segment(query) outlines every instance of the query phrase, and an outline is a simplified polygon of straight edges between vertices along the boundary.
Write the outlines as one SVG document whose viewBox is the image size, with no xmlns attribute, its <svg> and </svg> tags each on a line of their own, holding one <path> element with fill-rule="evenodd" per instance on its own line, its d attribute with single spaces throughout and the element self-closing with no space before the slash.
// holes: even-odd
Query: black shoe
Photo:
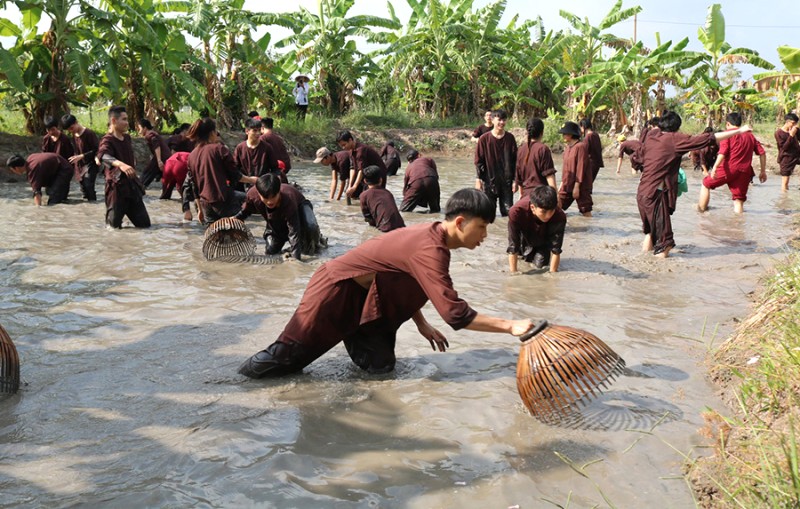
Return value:
<svg viewBox="0 0 800 509">
<path fill-rule="evenodd" d="M 261 351 L 248 358 L 239 368 L 238 373 L 251 378 L 263 378 L 275 364 L 272 356 L 267 351 Z"/>
</svg>

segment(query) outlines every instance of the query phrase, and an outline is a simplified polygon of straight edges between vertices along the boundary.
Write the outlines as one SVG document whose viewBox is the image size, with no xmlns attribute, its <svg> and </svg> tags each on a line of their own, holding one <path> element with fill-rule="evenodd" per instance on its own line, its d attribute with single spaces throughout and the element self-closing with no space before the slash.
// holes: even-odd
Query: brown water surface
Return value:
<svg viewBox="0 0 800 509">
<path fill-rule="evenodd" d="M 326 201 L 330 173 L 320 166 L 299 163 L 290 175 L 305 188 L 331 246 L 323 257 L 303 263 L 252 266 L 207 262 L 201 256 L 202 230 L 195 224 L 182 224 L 178 201 L 160 201 L 155 188 L 146 197 L 154 228 L 111 231 L 103 226 L 104 205 L 79 202 L 36 210 L 24 184 L 0 184 L 0 321 L 13 337 L 21 355 L 24 385 L 19 394 L 0 401 L 0 507 L 112 506 L 117 507 L 293 507 L 492 508 L 549 506 L 544 499 L 572 507 L 692 507 L 692 496 L 681 476 L 682 454 L 702 454 L 702 410 L 720 406 L 704 376 L 701 358 L 712 339 L 718 341 L 731 331 L 733 317 L 743 317 L 760 275 L 787 253 L 791 214 L 800 204 L 796 188 L 781 199 L 776 175 L 752 189 L 744 217 L 734 217 L 727 189 L 713 192 L 711 212 L 701 216 L 693 210 L 699 179 L 690 173 L 690 193 L 680 198 L 674 222 L 678 247 L 666 262 L 640 252 L 640 224 L 635 202 L 636 177 L 602 169 L 595 191 L 595 218 L 583 218 L 571 209 L 560 273 L 507 274 L 506 220 L 498 217 L 486 242 L 475 251 L 454 251 L 451 269 L 456 288 L 478 311 L 513 318 L 541 318 L 590 330 L 623 355 L 631 371 L 588 408 L 574 428 L 544 426 L 527 414 L 517 396 L 514 376 L 519 343 L 511 336 L 450 330 L 428 304 L 425 315 L 450 338 L 451 351 L 435 354 L 409 321 L 398 334 L 398 370 L 390 375 L 370 376 L 355 369 L 341 345 L 308 368 L 304 374 L 274 381 L 252 381 L 235 374 L 239 363 L 274 340 L 290 316 L 316 266 L 376 234 L 362 221 L 358 207 Z M 444 196 L 473 183 L 474 170 L 468 159 L 438 159 Z M 410 212 L 407 223 L 432 222 L 433 216 Z M 402 176 L 390 180 L 389 188 L 399 199 Z M 263 226 L 254 218 L 249 222 L 259 242 Z"/>
</svg>

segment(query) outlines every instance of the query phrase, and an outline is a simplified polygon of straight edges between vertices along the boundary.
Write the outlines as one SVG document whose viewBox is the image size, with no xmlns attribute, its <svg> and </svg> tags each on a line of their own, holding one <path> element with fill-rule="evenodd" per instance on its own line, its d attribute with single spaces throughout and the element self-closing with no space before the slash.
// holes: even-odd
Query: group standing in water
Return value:
<svg viewBox="0 0 800 509">
<path fill-rule="evenodd" d="M 554 273 L 559 270 L 569 207 L 575 201 L 580 215 L 592 217 L 592 187 L 603 165 L 601 141 L 589 121 L 566 122 L 559 130 L 565 145 L 560 185 L 550 149 L 543 142 L 544 122 L 535 117 L 526 124 L 527 138 L 520 146 L 506 127 L 507 114 L 501 110 L 488 112 L 475 134 L 475 187 L 455 191 L 444 207 L 444 221 L 406 226 L 401 213 L 424 207 L 431 213 L 441 212 L 438 167 L 433 159 L 408 150 L 400 208 L 385 184 L 400 169 L 401 155 L 394 143 L 388 143 L 379 151 L 357 140 L 349 130 L 340 131 L 335 138 L 338 151 L 320 147 L 313 162 L 331 167 L 330 200 L 358 199 L 365 221 L 383 233 L 322 266 L 313 274 L 296 311 L 274 342 L 245 361 L 238 372 L 252 378 L 279 376 L 298 372 L 341 341 L 355 364 L 370 373 L 383 373 L 394 369 L 396 332 L 410 318 L 434 350 L 445 351 L 450 344 L 444 335 L 429 324 L 420 309 L 428 300 L 451 328 L 522 335 L 533 326 L 529 320 L 511 320 L 479 314 L 457 295 L 449 275 L 450 250 L 479 247 L 498 211 L 507 218 L 509 273 L 519 273 L 519 259 Z M 41 203 L 42 187 L 48 188 L 49 205 L 66 199 L 71 178 L 77 179 L 87 201 L 97 199 L 91 192 L 99 166 L 105 173 L 106 223 L 118 229 L 126 215 L 137 228 L 151 225 L 142 197 L 150 180 L 162 179 L 162 198 L 168 199 L 176 187 L 181 194 L 184 217 L 190 219 L 193 200 L 204 225 L 228 216 L 244 220 L 256 213 L 265 219 L 266 254 L 278 255 L 288 243 L 286 256 L 297 259 L 318 253 L 325 245 L 310 203 L 296 186 L 287 183 L 291 160 L 285 143 L 273 130 L 272 119 L 261 119 L 255 111 L 244 127 L 247 136 L 232 152 L 220 141 L 214 120 L 206 118 L 180 128 L 165 142 L 146 120 L 139 122 L 139 132 L 147 141 L 152 157 L 141 181 L 137 175 L 125 108 L 113 106 L 109 111 L 109 132 L 100 140 L 69 115 L 60 124 L 74 136 L 72 141 L 55 125 L 49 124 L 40 154 L 11 158 L 8 165 L 17 173 L 27 172 L 37 205 Z M 753 152 L 761 156 L 761 180 L 765 180 L 763 150 L 737 116 L 729 116 L 727 131 L 690 136 L 678 132 L 682 121 L 676 113 L 666 112 L 636 142 L 620 146 L 618 172 L 624 153 L 630 155 L 633 168 L 642 172 L 636 196 L 644 234 L 643 249 L 665 258 L 674 245 L 670 216 L 675 211 L 680 160 L 685 153 L 719 146 L 713 165 L 705 154 L 700 166 L 711 164 L 702 193 L 727 183 L 737 204 L 745 201 Z M 787 116 L 785 125 L 776 132 L 785 187 L 800 157 L 796 117 Z M 699 204 L 708 204 L 703 193 Z"/>
</svg>

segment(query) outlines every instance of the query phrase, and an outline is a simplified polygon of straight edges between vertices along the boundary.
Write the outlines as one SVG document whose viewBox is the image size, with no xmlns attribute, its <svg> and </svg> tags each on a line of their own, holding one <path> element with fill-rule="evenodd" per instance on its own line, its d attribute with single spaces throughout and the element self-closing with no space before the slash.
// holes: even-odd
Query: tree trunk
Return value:
<svg viewBox="0 0 800 509">
<path fill-rule="evenodd" d="M 644 127 L 645 119 L 644 97 L 646 97 L 646 91 L 644 91 L 639 87 L 635 87 L 632 91 L 631 98 L 632 105 L 631 108 L 631 119 L 633 126 L 633 136 L 638 139 Z"/>
</svg>

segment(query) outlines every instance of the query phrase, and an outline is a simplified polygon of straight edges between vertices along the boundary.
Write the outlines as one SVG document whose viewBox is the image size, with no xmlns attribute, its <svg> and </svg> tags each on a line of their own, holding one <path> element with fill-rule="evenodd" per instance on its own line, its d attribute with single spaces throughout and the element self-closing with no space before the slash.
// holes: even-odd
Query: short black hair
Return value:
<svg viewBox="0 0 800 509">
<path fill-rule="evenodd" d="M 249 112 L 248 112 L 247 116 L 252 119 L 254 117 L 260 117 L 260 115 L 258 111 L 252 110 Z"/>
<path fill-rule="evenodd" d="M 44 125 L 45 129 L 56 128 L 60 127 L 59 126 L 59 121 L 55 118 L 52 116 L 46 116 L 44 119 Z"/>
<path fill-rule="evenodd" d="M 174 129 L 172 134 L 175 135 L 181 134 L 181 133 L 190 129 L 191 128 L 191 124 L 187 123 L 183 123 Z"/>
<path fill-rule="evenodd" d="M 412 162 L 417 159 L 420 155 L 418 151 L 414 149 L 411 149 L 407 154 L 406 158 L 408 162 Z"/>
<path fill-rule="evenodd" d="M 270 198 L 276 195 L 280 192 L 281 182 L 280 177 L 273 173 L 266 173 L 258 178 L 255 185 L 258 193 L 265 198 Z"/>
<path fill-rule="evenodd" d="M 8 168 L 24 167 L 26 164 L 26 160 L 21 156 L 17 154 L 9 157 L 6 164 Z"/>
<path fill-rule="evenodd" d="M 363 171 L 363 178 L 366 183 L 372 185 L 380 185 L 382 178 L 382 173 L 381 168 L 376 165 L 372 165 L 364 168 Z"/>
<path fill-rule="evenodd" d="M 544 123 L 539 117 L 534 117 L 529 119 L 526 126 L 529 141 L 541 137 L 544 131 Z"/>
<path fill-rule="evenodd" d="M 496 216 L 495 205 L 483 191 L 472 188 L 464 188 L 455 192 L 448 200 L 445 206 L 445 219 L 449 221 L 454 219 L 460 215 L 469 219 L 476 217 L 482 219 L 488 223 L 493 223 Z"/>
<path fill-rule="evenodd" d="M 740 127 L 742 123 L 742 117 L 740 113 L 738 112 L 730 112 L 726 117 L 726 122 L 730 123 L 730 124 L 735 126 Z"/>
<path fill-rule="evenodd" d="M 593 129 L 592 123 L 590 119 L 586 118 L 584 118 L 579 121 L 579 126 L 585 130 L 586 129 Z"/>
<path fill-rule="evenodd" d="M 68 129 L 77 123 L 77 120 L 75 116 L 71 114 L 66 114 L 61 117 L 60 122 L 62 129 Z"/>
<path fill-rule="evenodd" d="M 387 147 L 388 146 L 395 147 L 395 145 L 394 141 L 390 141 L 392 140 L 386 142 Z"/>
<path fill-rule="evenodd" d="M 145 118 L 141 118 L 137 120 L 137 123 L 142 127 L 149 130 L 153 129 L 152 123 L 147 119 Z"/>
<path fill-rule="evenodd" d="M 647 126 L 648 125 L 652 127 L 658 127 L 661 119 L 658 116 L 650 118 L 647 122 Z"/>
<path fill-rule="evenodd" d="M 800 120 L 800 119 L 797 114 L 791 113 L 787 113 L 784 118 L 784 120 L 789 121 L 799 122 Z"/>
<path fill-rule="evenodd" d="M 711 133 L 715 131 L 713 127 L 711 126 L 709 126 L 704 129 L 703 133 Z"/>
<path fill-rule="evenodd" d="M 507 112 L 503 109 L 492 110 L 492 118 L 497 118 L 503 120 L 507 119 Z"/>
<path fill-rule="evenodd" d="M 545 210 L 553 210 L 557 207 L 558 201 L 558 196 L 554 188 L 548 185 L 540 185 L 531 190 L 529 197 L 532 205 Z"/>
<path fill-rule="evenodd" d="M 261 129 L 262 124 L 260 120 L 253 118 L 249 118 L 245 123 L 245 129 L 248 130 L 256 129 L 257 130 Z"/>
<path fill-rule="evenodd" d="M 272 129 L 274 125 L 274 121 L 271 117 L 261 118 L 261 123 L 263 127 L 268 129 Z"/>
<path fill-rule="evenodd" d="M 348 142 L 352 140 L 353 136 L 349 130 L 342 130 L 337 133 L 336 142 L 337 143 L 344 141 L 344 142 Z"/>
<path fill-rule="evenodd" d="M 667 111 L 660 117 L 658 125 L 661 130 L 665 132 L 676 132 L 680 129 L 682 122 L 680 115 L 673 111 Z"/>
<path fill-rule="evenodd" d="M 112 117 L 118 119 L 121 115 L 123 113 L 127 113 L 125 106 L 117 105 L 109 108 L 108 113 L 109 121 Z"/>
</svg>

